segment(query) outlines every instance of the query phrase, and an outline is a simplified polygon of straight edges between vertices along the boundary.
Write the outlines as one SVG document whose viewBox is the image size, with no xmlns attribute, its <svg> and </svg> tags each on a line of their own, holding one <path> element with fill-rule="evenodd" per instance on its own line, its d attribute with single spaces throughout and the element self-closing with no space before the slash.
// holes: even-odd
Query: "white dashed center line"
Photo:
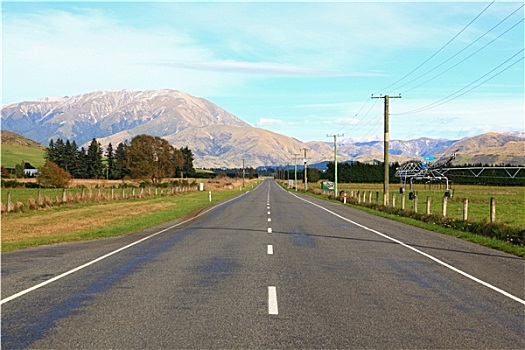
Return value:
<svg viewBox="0 0 525 350">
<path fill-rule="evenodd" d="M 268 245 L 267 248 L 267 254 L 269 255 L 273 255 L 273 245 Z"/>
<path fill-rule="evenodd" d="M 278 308 L 276 291 L 276 287 L 274 286 L 269 286 L 268 289 L 268 313 L 271 315 L 277 315 L 278 313 Z"/>
</svg>

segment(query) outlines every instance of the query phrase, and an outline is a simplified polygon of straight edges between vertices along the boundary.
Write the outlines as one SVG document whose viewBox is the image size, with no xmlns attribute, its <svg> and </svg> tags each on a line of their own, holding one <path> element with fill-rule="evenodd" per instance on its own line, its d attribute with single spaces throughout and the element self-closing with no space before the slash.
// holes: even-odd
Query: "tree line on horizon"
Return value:
<svg viewBox="0 0 525 350">
<path fill-rule="evenodd" d="M 87 149 L 77 146 L 76 142 L 59 138 L 50 140 L 49 145 L 45 150 L 44 158 L 48 161 L 53 163 L 77 179 L 103 179 L 118 180 L 126 178 L 139 179 L 148 179 L 153 183 L 160 183 L 163 178 L 190 177 L 196 173 L 193 164 L 194 157 L 192 151 L 187 147 L 177 149 L 170 145 L 165 139 L 144 134 L 135 136 L 131 141 L 120 142 L 115 149 L 110 142 L 104 150 L 97 140 L 93 138 Z"/>
</svg>

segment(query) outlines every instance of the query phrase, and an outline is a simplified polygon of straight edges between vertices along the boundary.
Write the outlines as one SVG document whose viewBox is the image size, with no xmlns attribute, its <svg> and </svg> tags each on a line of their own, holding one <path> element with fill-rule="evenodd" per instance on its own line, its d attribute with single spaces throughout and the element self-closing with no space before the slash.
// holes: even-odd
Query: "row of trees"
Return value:
<svg viewBox="0 0 525 350">
<path fill-rule="evenodd" d="M 352 163 L 338 163 L 338 183 L 372 183 L 383 182 L 384 178 L 384 168 L 383 164 L 372 164 L 356 162 Z M 327 164 L 327 170 L 323 172 L 314 167 L 307 168 L 308 182 L 314 183 L 320 180 L 325 180 L 334 181 L 335 175 L 335 169 L 333 161 Z M 287 170 L 277 169 L 275 172 L 276 178 L 283 179 L 293 179 L 295 176 L 294 170 L 286 169 Z M 396 168 L 400 166 L 397 162 L 390 165 L 389 175 L 390 177 L 390 182 L 399 182 L 399 179 L 394 176 Z M 299 169 L 297 172 L 297 177 L 299 182 L 304 182 L 304 169 Z"/>
<path fill-rule="evenodd" d="M 384 164 L 373 164 L 357 162 L 351 163 L 338 163 L 338 183 L 376 183 L 384 181 Z M 400 166 L 398 162 L 390 164 L 389 172 L 389 179 L 391 183 L 399 182 L 399 179 L 395 177 L 395 171 Z M 335 175 L 334 161 L 327 164 L 327 170 L 324 175 L 329 181 L 334 181 Z"/>
<path fill-rule="evenodd" d="M 497 185 L 525 185 L 525 174 L 516 170 L 492 169 L 490 165 L 476 164 L 472 165 L 459 166 L 453 171 L 448 171 L 446 175 L 450 182 L 458 184 Z M 383 182 L 384 178 L 384 166 L 382 163 L 378 164 L 371 164 L 355 162 L 353 163 L 338 163 L 338 182 L 343 183 L 366 183 Z M 389 170 L 390 183 L 395 183 L 401 180 L 395 177 L 396 169 L 400 166 L 399 163 L 391 163 Z M 327 171 L 321 177 L 334 181 L 334 163 L 330 162 L 327 166 Z M 467 169 L 461 170 L 467 167 L 484 167 L 487 168 L 482 172 L 478 171 L 472 172 Z"/>
<path fill-rule="evenodd" d="M 177 149 L 172 146 L 164 139 L 147 135 L 137 135 L 129 142 L 120 142 L 115 150 L 110 142 L 104 151 L 100 143 L 94 138 L 86 150 L 83 146 L 79 149 L 75 141 L 63 140 L 59 138 L 55 140 L 51 140 L 45 152 L 45 159 L 54 163 L 69 173 L 73 178 L 88 179 L 122 179 L 126 177 L 132 178 L 149 179 L 154 183 L 160 182 L 165 177 L 193 176 L 195 172 L 193 165 L 193 153 L 188 147 Z"/>
</svg>

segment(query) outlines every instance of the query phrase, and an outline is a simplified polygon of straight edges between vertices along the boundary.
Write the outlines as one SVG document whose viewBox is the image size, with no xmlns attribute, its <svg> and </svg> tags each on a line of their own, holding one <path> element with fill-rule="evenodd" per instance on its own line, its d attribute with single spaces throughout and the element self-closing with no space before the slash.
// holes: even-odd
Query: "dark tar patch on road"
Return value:
<svg viewBox="0 0 525 350">
<path fill-rule="evenodd" d="M 214 285 L 221 280 L 229 276 L 238 265 L 234 260 L 219 257 L 215 257 L 207 262 L 206 264 L 197 267 L 196 272 L 200 277 L 198 285 L 205 287 L 209 287 Z"/>
<path fill-rule="evenodd" d="M 294 240 L 294 245 L 300 247 L 305 247 L 312 248 L 316 246 L 316 244 L 315 240 L 305 233 L 292 233 L 292 236 Z"/>
</svg>

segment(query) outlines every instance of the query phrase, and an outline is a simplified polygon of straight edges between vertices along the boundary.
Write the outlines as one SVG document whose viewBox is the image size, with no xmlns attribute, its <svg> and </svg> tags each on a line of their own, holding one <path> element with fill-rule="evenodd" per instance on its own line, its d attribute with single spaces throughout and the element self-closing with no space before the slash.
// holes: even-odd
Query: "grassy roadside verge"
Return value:
<svg viewBox="0 0 525 350">
<path fill-rule="evenodd" d="M 410 218 L 387 213 L 360 205 L 350 204 L 345 205 L 371 214 L 407 224 L 417 227 L 437 232 L 458 238 L 472 242 L 476 244 L 494 249 L 521 257 L 525 257 L 525 247 L 518 246 L 504 241 L 476 234 L 448 228 L 438 225 L 420 221 Z M 310 192 L 299 191 L 299 193 L 307 194 L 313 197 L 324 200 L 338 203 L 343 205 L 340 201 L 321 195 Z M 290 191 L 285 185 L 283 188 Z"/>
<path fill-rule="evenodd" d="M 2 239 L 1 252 L 7 252 L 42 245 L 95 239 L 123 235 L 136 232 L 189 215 L 219 202 L 240 194 L 238 189 L 213 191 L 211 204 L 207 192 L 190 192 L 179 196 L 155 197 L 118 202 L 85 203 L 64 207 L 59 207 L 44 211 L 38 211 L 2 216 Z"/>
<path fill-rule="evenodd" d="M 411 225 L 417 227 L 437 232 L 465 240 L 487 247 L 501 251 L 521 257 L 525 257 L 525 247 L 517 246 L 504 241 L 467 232 L 457 230 L 419 221 L 414 219 L 404 217 L 386 213 L 369 208 L 355 205 L 348 205 L 354 208 L 367 212 L 374 215 L 386 218 Z"/>
</svg>

